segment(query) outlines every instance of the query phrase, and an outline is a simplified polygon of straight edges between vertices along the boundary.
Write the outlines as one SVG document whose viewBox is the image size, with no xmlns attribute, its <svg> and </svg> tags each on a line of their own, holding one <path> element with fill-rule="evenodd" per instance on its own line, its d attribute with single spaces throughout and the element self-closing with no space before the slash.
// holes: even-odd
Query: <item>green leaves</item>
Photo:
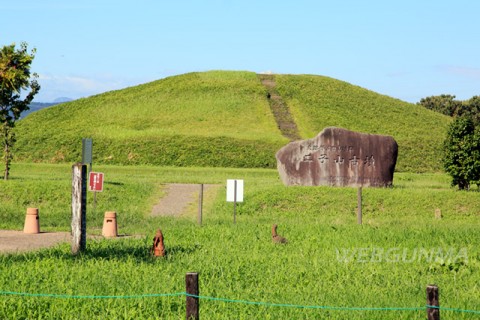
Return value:
<svg viewBox="0 0 480 320">
<path fill-rule="evenodd" d="M 38 91 L 40 90 L 40 86 L 36 80 L 38 76 L 35 74 L 31 75 L 30 71 L 30 67 L 34 57 L 35 49 L 32 50 L 31 54 L 27 54 L 27 43 L 22 43 L 19 49 L 15 49 L 15 44 L 5 46 L 0 49 L 0 122 L 3 127 L 1 134 L 0 146 L 3 151 L 3 159 L 5 163 L 5 179 L 8 179 L 9 167 L 12 157 L 11 151 L 15 141 L 15 136 L 12 130 L 15 125 L 15 122 L 19 119 L 22 112 L 29 109 L 29 105 Z M 20 91 L 30 88 L 31 89 L 24 99 L 20 99 Z M 33 78 L 30 83 L 31 76 Z"/>
<path fill-rule="evenodd" d="M 23 42 L 18 50 L 15 49 L 15 43 L 0 49 L 0 87 L 2 91 L 11 91 L 19 93 L 21 89 L 25 89 L 29 86 L 30 72 L 30 66 L 34 58 L 35 49 L 32 50 L 31 54 L 27 54 L 27 44 Z"/>
<path fill-rule="evenodd" d="M 433 96 L 422 98 L 418 104 L 430 110 L 438 112 L 444 114 L 448 116 L 452 116 L 456 114 L 458 110 L 462 107 L 462 102 L 455 100 L 455 95 L 447 95 L 443 94 L 439 96 Z"/>
<path fill-rule="evenodd" d="M 474 121 L 469 117 L 461 117 L 455 119 L 449 128 L 444 144 L 444 155 L 443 162 L 445 171 L 452 176 L 452 186 L 458 186 L 460 190 L 469 189 L 471 182 L 479 184 L 480 180 L 480 128 L 475 126 Z"/>
</svg>

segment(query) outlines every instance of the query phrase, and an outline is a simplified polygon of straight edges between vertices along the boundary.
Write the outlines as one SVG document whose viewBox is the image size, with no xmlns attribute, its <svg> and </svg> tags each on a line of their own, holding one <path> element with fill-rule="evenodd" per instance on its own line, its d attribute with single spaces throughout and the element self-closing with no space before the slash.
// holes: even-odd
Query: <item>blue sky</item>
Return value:
<svg viewBox="0 0 480 320">
<path fill-rule="evenodd" d="M 25 42 L 38 50 L 31 70 L 40 74 L 41 90 L 35 101 L 48 102 L 60 97 L 79 98 L 193 71 L 224 70 L 324 75 L 351 83 L 389 96 L 416 103 L 423 97 L 442 94 L 456 95 L 457 99 L 464 100 L 480 94 L 480 1 L 467 0 L 441 1 L 422 0 L 382 1 L 355 0 L 331 1 L 233 0 L 173 1 L 151 0 L 119 1 L 103 0 L 30 0 L 14 1 L 0 0 L 0 45 Z"/>
</svg>

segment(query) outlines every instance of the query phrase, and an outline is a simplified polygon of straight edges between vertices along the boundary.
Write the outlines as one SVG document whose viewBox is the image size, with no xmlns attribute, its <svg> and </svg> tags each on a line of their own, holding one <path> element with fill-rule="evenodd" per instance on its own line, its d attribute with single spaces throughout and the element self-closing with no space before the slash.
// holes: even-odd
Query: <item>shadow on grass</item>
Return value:
<svg viewBox="0 0 480 320">
<path fill-rule="evenodd" d="M 125 184 L 121 182 L 108 181 L 103 182 L 106 184 L 118 186 L 122 186 Z"/>
<path fill-rule="evenodd" d="M 0 264 L 2 261 L 19 262 L 29 262 L 37 260 L 50 259 L 57 259 L 75 261 L 79 262 L 89 260 L 116 261 L 122 262 L 134 260 L 145 263 L 155 263 L 158 261 L 173 261 L 180 256 L 192 254 L 201 247 L 199 244 L 186 245 L 175 245 L 166 247 L 166 257 L 154 257 L 151 251 L 150 237 L 147 239 L 117 239 L 112 241 L 111 239 L 93 240 L 87 241 L 86 250 L 75 255 L 71 254 L 71 246 L 67 242 L 51 248 L 33 252 L 10 254 L 0 256 Z"/>
</svg>

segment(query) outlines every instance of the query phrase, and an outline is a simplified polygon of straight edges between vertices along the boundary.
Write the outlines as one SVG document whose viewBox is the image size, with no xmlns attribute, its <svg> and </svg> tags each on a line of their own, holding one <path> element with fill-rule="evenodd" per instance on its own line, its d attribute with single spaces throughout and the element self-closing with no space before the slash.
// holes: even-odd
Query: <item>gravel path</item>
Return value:
<svg viewBox="0 0 480 320">
<path fill-rule="evenodd" d="M 160 200 L 158 204 L 153 207 L 151 214 L 153 216 L 178 216 L 182 214 L 189 205 L 198 201 L 200 190 L 200 184 L 167 184 L 166 187 L 166 195 Z M 204 184 L 204 193 L 213 185 Z"/>
<path fill-rule="evenodd" d="M 14 253 L 37 250 L 43 248 L 50 247 L 62 242 L 69 242 L 71 239 L 69 232 L 43 232 L 36 234 L 26 234 L 22 231 L 0 230 L 0 253 Z"/>
</svg>

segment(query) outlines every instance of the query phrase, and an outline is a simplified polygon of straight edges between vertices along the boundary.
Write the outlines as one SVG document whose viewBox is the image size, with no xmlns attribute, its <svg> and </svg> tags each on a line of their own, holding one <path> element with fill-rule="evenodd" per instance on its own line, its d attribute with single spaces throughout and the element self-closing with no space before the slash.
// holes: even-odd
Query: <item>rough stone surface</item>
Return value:
<svg viewBox="0 0 480 320">
<path fill-rule="evenodd" d="M 393 184 L 393 175 L 396 163 L 398 151 L 398 146 L 395 140 L 389 136 L 366 134 L 333 127 L 327 127 L 314 138 L 306 140 L 291 142 L 276 153 L 278 171 L 282 180 L 285 185 L 324 186 L 378 187 L 387 187 Z"/>
</svg>

